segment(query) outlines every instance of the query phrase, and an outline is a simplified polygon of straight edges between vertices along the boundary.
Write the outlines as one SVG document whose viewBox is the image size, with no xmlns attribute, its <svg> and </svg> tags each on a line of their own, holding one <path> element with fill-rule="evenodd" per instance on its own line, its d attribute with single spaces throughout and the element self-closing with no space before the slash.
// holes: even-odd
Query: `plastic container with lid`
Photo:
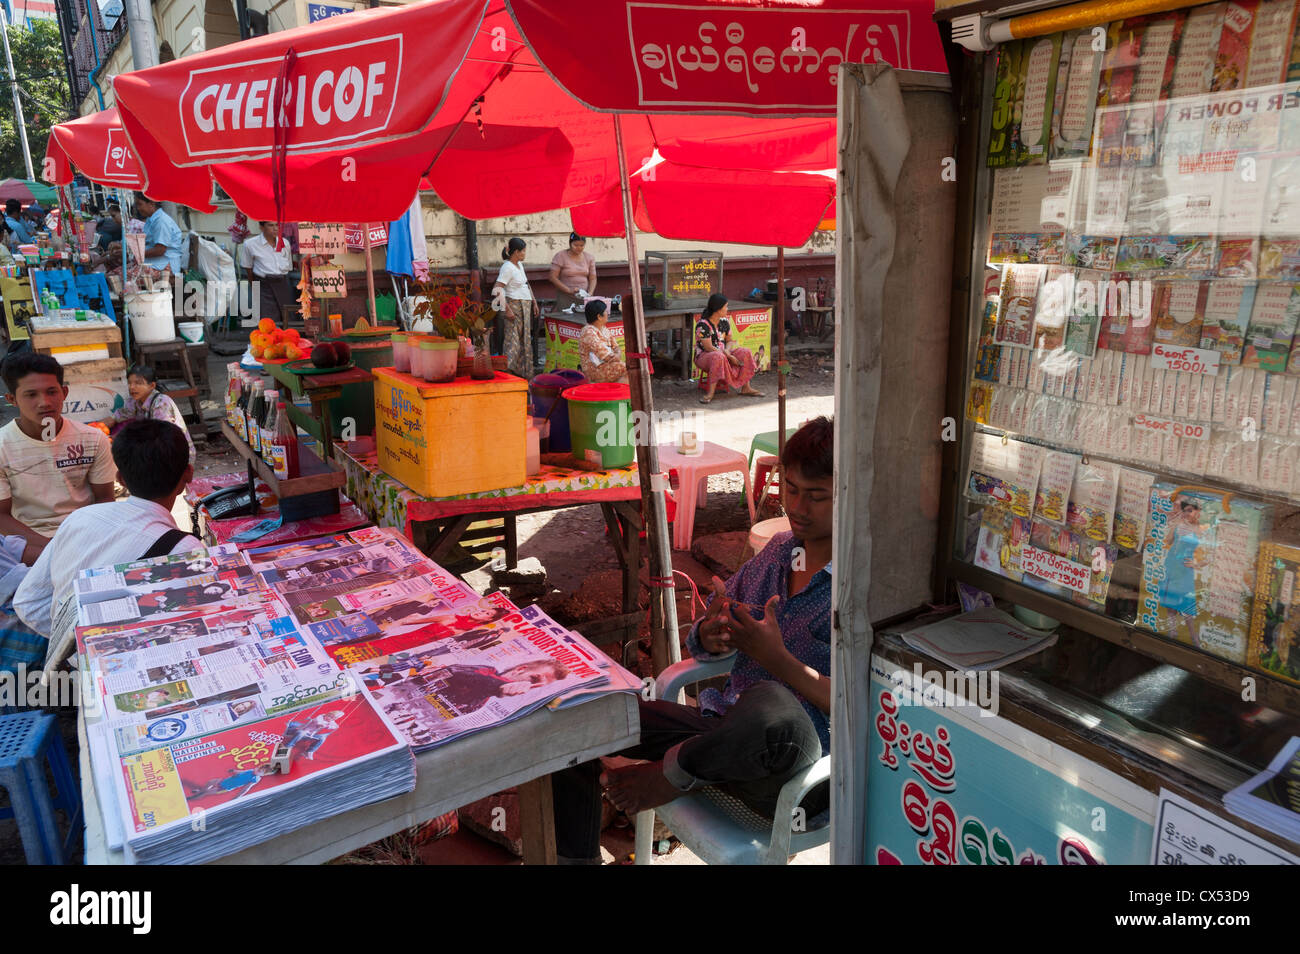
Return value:
<svg viewBox="0 0 1300 954">
<path fill-rule="evenodd" d="M 627 466 L 635 460 L 634 427 L 631 413 L 629 385 L 617 383 L 590 383 L 566 389 L 562 395 L 567 400 L 573 457 L 596 463 L 605 468 Z"/>
<path fill-rule="evenodd" d="M 532 476 L 540 472 L 540 432 L 535 419 L 530 419 L 526 426 L 526 475 Z"/>
<path fill-rule="evenodd" d="M 455 380 L 457 368 L 459 345 L 458 340 L 427 339 L 421 343 L 422 358 L 424 365 L 422 378 L 431 383 L 446 383 Z"/>
<path fill-rule="evenodd" d="M 404 333 L 393 333 L 391 337 L 393 347 L 394 369 L 401 373 L 409 373 L 411 368 L 410 357 L 407 344 L 408 336 Z"/>
</svg>

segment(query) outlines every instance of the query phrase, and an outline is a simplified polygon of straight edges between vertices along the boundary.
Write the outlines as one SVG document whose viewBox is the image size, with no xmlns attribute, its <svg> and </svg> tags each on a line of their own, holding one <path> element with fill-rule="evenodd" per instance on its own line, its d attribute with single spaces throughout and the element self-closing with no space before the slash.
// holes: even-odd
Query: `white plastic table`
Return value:
<svg viewBox="0 0 1300 954">
<path fill-rule="evenodd" d="M 543 708 L 519 720 L 417 754 L 417 787 L 409 793 L 348 811 L 217 860 L 217 864 L 320 864 L 502 790 L 518 786 L 525 863 L 554 863 L 555 853 L 549 773 L 636 744 L 640 738 L 637 699 L 633 694 L 622 692 L 598 696 L 582 704 L 556 711 Z M 79 716 L 80 772 L 85 818 L 85 864 L 126 864 L 123 851 L 108 848 L 90 766 L 83 716 Z"/>
<path fill-rule="evenodd" d="M 677 468 L 680 480 L 673 534 L 673 548 L 679 550 L 690 550 L 696 507 L 707 503 L 707 476 L 738 471 L 744 475 L 745 497 L 748 507 L 751 526 L 755 519 L 755 506 L 751 490 L 751 481 L 748 464 L 744 454 L 710 442 L 702 441 L 698 443 L 701 453 L 696 456 L 682 455 L 672 443 L 659 445 L 659 461 L 662 472 Z"/>
</svg>

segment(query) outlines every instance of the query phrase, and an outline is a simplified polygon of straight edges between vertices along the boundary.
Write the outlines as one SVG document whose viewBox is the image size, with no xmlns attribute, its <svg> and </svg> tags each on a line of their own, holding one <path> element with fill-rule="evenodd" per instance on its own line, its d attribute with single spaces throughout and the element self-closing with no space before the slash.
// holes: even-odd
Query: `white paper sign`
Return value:
<svg viewBox="0 0 1300 954">
<path fill-rule="evenodd" d="M 1092 569 L 1090 565 L 1076 562 L 1064 557 L 1026 544 L 1021 549 L 1021 568 L 1023 572 L 1084 594 L 1089 592 Z"/>
<path fill-rule="evenodd" d="M 1151 366 L 1168 370 L 1217 376 L 1220 363 L 1220 355 L 1219 351 L 1188 347 L 1179 347 L 1155 343 L 1152 347 L 1150 358 Z"/>
<path fill-rule="evenodd" d="M 1151 865 L 1300 865 L 1300 858 L 1283 851 L 1216 814 L 1172 792 L 1162 789 L 1159 798 L 1152 849 Z"/>
</svg>

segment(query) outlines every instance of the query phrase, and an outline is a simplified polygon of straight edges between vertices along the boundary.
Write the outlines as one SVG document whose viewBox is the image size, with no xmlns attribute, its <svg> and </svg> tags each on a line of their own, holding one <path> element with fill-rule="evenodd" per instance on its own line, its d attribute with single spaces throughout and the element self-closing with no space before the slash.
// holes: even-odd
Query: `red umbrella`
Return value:
<svg viewBox="0 0 1300 954">
<path fill-rule="evenodd" d="M 143 189 L 145 182 L 142 166 L 129 142 L 116 106 L 52 127 L 46 151 L 45 178 L 57 186 L 73 182 L 74 168 L 88 179 L 102 185 L 126 189 Z M 176 202 L 204 211 L 212 211 L 210 174 L 202 168 L 183 170 L 169 168 L 159 187 L 149 189 L 151 196 L 157 199 Z"/>
<path fill-rule="evenodd" d="M 619 180 L 610 118 L 588 107 L 636 111 L 623 117 L 626 162 L 636 170 L 656 152 L 685 167 L 717 170 L 692 191 L 684 179 L 674 185 L 676 200 L 734 209 L 754 193 L 753 172 L 820 170 L 834 166 L 835 65 L 842 59 L 894 58 L 898 66 L 943 69 L 936 27 L 915 0 L 909 13 L 881 15 L 854 10 L 850 0 L 827 0 L 820 8 L 717 5 L 692 7 L 695 27 L 683 34 L 678 5 L 660 2 L 591 4 L 528 0 L 431 0 L 400 8 L 375 9 L 209 51 L 114 80 L 128 135 L 145 166 L 148 191 L 173 190 L 187 170 L 205 165 L 241 209 L 257 218 L 372 222 L 401 215 L 419 184 L 434 188 L 453 209 L 472 219 L 571 207 L 606 199 Z M 805 189 L 794 189 L 806 201 L 785 201 L 786 180 L 774 180 L 758 224 L 774 228 L 750 235 L 750 242 L 775 244 L 802 230 L 805 238 L 821 219 L 792 211 L 807 206 Z M 700 116 L 705 77 L 715 86 L 712 110 L 753 115 Z M 606 70 L 616 81 L 597 99 L 598 77 Z M 649 72 L 661 55 L 671 58 L 657 74 Z M 790 49 L 772 53 L 780 35 Z M 663 92 L 676 82 L 677 102 Z M 611 17 L 625 25 L 609 34 Z"/>
</svg>

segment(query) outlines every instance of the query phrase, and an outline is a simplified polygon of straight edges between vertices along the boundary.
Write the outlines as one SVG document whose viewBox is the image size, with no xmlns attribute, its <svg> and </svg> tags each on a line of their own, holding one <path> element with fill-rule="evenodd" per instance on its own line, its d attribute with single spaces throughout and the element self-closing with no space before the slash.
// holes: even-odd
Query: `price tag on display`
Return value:
<svg viewBox="0 0 1300 954">
<path fill-rule="evenodd" d="M 1139 414 L 1134 417 L 1134 426 L 1150 431 L 1182 438 L 1201 440 L 1208 440 L 1210 432 L 1210 425 L 1196 422 L 1188 422 Z"/>
<path fill-rule="evenodd" d="M 1217 376 L 1220 363 L 1220 355 L 1218 351 L 1187 347 L 1182 348 L 1159 344 L 1154 344 L 1151 351 L 1150 366 L 1159 369 Z"/>
<path fill-rule="evenodd" d="M 1023 572 L 1066 587 L 1082 594 L 1087 594 L 1089 590 L 1092 570 L 1090 565 L 1079 563 L 1053 553 L 1024 544 L 1021 555 L 1021 568 Z"/>
</svg>

